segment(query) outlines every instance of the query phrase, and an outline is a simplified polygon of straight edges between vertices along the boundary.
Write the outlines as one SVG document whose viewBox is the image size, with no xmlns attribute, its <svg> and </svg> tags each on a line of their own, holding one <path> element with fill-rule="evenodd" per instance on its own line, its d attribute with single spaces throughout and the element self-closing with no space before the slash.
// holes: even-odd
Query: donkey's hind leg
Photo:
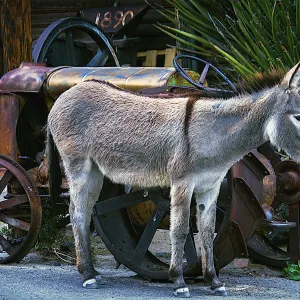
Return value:
<svg viewBox="0 0 300 300">
<path fill-rule="evenodd" d="M 216 187 L 204 193 L 199 193 L 195 192 L 196 199 L 197 205 L 197 225 L 199 233 L 199 239 L 201 254 L 203 274 L 206 281 L 211 284 L 211 289 L 214 294 L 223 295 L 224 297 L 227 293 L 224 285 L 218 278 L 216 274 L 214 263 L 213 243 L 215 230 L 216 206 L 217 198 L 219 193 L 220 183 Z"/>
<path fill-rule="evenodd" d="M 169 277 L 175 284 L 175 288 L 174 292 L 176 296 L 184 298 L 190 297 L 189 289 L 185 283 L 183 276 L 183 271 L 182 262 L 184 250 L 184 247 L 189 229 L 190 206 L 193 189 L 187 185 L 177 184 L 173 184 L 171 188 L 171 205 L 170 222 L 171 220 L 170 229 L 170 234 L 172 250 L 171 253 L 171 260 L 169 272 Z"/>
<path fill-rule="evenodd" d="M 103 176 L 98 167 L 89 158 L 86 161 L 72 168 L 72 172 L 70 172 L 71 166 L 72 165 L 66 166 L 66 171 L 69 179 L 70 189 L 70 216 L 74 235 L 77 260 L 77 267 L 83 278 L 83 287 L 88 288 L 98 288 L 98 284 L 95 277 L 100 274 L 94 269 L 93 264 L 90 246 L 90 226 L 92 210 L 95 203 L 99 197 L 103 183 Z"/>
</svg>

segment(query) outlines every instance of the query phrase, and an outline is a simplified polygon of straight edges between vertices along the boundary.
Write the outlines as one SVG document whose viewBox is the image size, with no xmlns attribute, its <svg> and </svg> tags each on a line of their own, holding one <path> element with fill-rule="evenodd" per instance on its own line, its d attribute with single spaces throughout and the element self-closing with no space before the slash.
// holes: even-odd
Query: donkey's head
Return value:
<svg viewBox="0 0 300 300">
<path fill-rule="evenodd" d="M 276 104 L 272 110 L 273 112 L 268 121 L 265 133 L 268 137 L 271 143 L 280 150 L 283 150 L 295 160 L 300 161 L 300 62 L 295 66 L 286 74 L 281 82 L 275 90 L 277 101 L 272 97 Z"/>
</svg>

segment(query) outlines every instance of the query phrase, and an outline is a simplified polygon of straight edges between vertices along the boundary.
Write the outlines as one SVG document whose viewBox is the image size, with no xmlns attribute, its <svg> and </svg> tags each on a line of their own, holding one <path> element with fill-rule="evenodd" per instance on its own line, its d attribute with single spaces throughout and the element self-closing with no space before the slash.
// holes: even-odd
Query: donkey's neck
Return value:
<svg viewBox="0 0 300 300">
<path fill-rule="evenodd" d="M 274 96 L 275 89 L 273 88 L 251 95 L 244 95 L 226 100 L 198 101 L 195 103 L 194 112 L 191 119 L 191 127 L 193 128 L 189 134 L 193 140 L 197 143 L 205 142 L 209 144 L 199 151 L 208 150 L 207 156 L 217 157 L 221 155 L 222 159 L 233 161 L 237 160 L 252 150 L 263 144 L 267 140 L 264 133 L 270 114 L 276 102 Z M 206 129 L 201 131 L 201 126 Z"/>
</svg>

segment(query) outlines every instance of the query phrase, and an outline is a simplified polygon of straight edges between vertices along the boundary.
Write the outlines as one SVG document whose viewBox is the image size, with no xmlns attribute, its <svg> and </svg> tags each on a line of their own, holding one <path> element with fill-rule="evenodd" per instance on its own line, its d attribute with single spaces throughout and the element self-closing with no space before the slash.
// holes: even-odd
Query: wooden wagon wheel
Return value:
<svg viewBox="0 0 300 300">
<path fill-rule="evenodd" d="M 48 66 L 58 66 L 63 65 L 96 67 L 97 66 L 119 66 L 119 62 L 114 50 L 109 40 L 101 28 L 91 21 L 87 19 L 78 17 L 61 18 L 48 26 L 35 43 L 32 55 L 35 62 L 46 62 Z"/>
<path fill-rule="evenodd" d="M 30 250 L 36 242 L 41 224 L 42 214 L 42 209 L 39 194 L 35 186 L 32 182 L 27 173 L 21 166 L 11 159 L 5 156 L 0 154 L 0 223 L 1 221 L 0 242 L 1 256 L 0 263 L 19 262 Z M 18 236 L 21 231 L 21 236 Z"/>
</svg>

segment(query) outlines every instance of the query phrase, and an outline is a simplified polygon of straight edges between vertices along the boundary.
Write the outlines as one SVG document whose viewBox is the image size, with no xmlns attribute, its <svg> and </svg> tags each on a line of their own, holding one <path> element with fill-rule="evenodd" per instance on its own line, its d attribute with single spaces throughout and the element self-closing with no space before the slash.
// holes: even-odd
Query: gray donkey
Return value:
<svg viewBox="0 0 300 300">
<path fill-rule="evenodd" d="M 182 297 L 190 297 L 189 290 L 184 281 L 182 263 L 185 242 L 189 229 L 190 204 L 193 192 L 197 202 L 197 221 L 204 278 L 210 282 L 212 292 L 226 296 L 225 286 L 217 277 L 214 265 L 213 244 L 215 224 L 216 204 L 221 182 L 232 165 L 253 149 L 268 141 L 295 159 L 300 161 L 300 62 L 294 68 L 287 73 L 279 85 L 251 94 L 246 93 L 227 99 L 198 99 L 182 97 L 168 99 L 160 97 L 149 97 L 123 90 L 105 82 L 87 81 L 70 88 L 57 99 L 48 117 L 48 156 L 57 147 L 63 163 L 70 188 L 70 213 L 75 239 L 78 271 L 83 275 L 83 287 L 88 288 L 97 288 L 99 283 L 96 279 L 97 273 L 93 266 L 90 248 L 89 233 L 92 209 L 99 196 L 105 175 L 116 183 L 142 187 L 170 186 L 171 208 L 170 234 L 172 249 L 169 276 L 175 284 L 175 295 Z"/>
</svg>

